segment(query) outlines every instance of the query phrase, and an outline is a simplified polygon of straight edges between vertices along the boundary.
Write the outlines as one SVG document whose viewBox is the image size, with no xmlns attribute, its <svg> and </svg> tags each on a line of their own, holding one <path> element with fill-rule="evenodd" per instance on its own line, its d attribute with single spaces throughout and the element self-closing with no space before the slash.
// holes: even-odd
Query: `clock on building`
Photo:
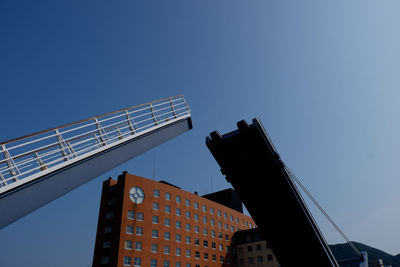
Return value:
<svg viewBox="0 0 400 267">
<path fill-rule="evenodd" d="M 132 187 L 129 192 L 130 199 L 131 199 L 133 203 L 138 204 L 142 203 L 144 199 L 144 195 L 145 196 L 144 192 L 141 188 L 136 186 L 137 187 Z"/>
</svg>

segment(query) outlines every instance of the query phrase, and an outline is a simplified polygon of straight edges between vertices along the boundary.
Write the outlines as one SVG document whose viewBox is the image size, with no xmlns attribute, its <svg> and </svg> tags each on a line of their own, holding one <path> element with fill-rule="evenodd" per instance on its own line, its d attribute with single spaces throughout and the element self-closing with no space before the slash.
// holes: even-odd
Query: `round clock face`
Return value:
<svg viewBox="0 0 400 267">
<path fill-rule="evenodd" d="M 139 187 L 132 187 L 129 192 L 130 199 L 131 199 L 133 203 L 138 204 L 142 203 L 144 199 L 144 191 Z"/>
</svg>

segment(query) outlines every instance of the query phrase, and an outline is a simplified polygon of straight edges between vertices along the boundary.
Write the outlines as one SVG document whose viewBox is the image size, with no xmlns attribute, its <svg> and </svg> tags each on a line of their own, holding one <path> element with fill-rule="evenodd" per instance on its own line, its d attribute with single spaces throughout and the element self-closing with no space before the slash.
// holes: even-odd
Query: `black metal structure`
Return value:
<svg viewBox="0 0 400 267">
<path fill-rule="evenodd" d="M 222 135 L 215 131 L 206 138 L 206 144 L 221 168 L 221 171 L 232 185 L 254 220 L 262 232 L 282 267 L 290 266 L 316 266 L 320 267 L 331 266 L 339 266 L 323 236 L 295 185 L 286 170 L 285 166 L 258 118 L 253 120 L 253 124 L 249 125 L 244 121 L 237 122 L 238 130 Z"/>
</svg>

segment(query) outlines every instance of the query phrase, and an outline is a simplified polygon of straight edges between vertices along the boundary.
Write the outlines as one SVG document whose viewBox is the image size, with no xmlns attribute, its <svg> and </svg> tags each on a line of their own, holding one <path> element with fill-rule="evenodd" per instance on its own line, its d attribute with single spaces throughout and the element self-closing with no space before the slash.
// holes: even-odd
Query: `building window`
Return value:
<svg viewBox="0 0 400 267">
<path fill-rule="evenodd" d="M 142 242 L 138 241 L 136 241 L 135 244 L 135 250 L 141 251 L 142 249 Z"/>
<path fill-rule="evenodd" d="M 100 263 L 103 264 L 108 264 L 109 262 L 109 257 L 103 257 L 100 259 Z"/>
<path fill-rule="evenodd" d="M 135 257 L 134 260 L 134 266 L 141 266 L 141 258 L 139 257 Z"/>
<path fill-rule="evenodd" d="M 195 213 L 194 216 L 194 218 L 197 222 L 199 219 L 199 215 Z"/>
<path fill-rule="evenodd" d="M 249 227 L 252 228 L 252 224 L 250 223 L 249 222 Z"/>
<path fill-rule="evenodd" d="M 195 258 L 198 259 L 200 258 L 200 252 L 199 251 L 195 251 Z"/>
<path fill-rule="evenodd" d="M 131 266 L 131 257 L 129 256 L 124 256 L 124 266 Z"/>
<path fill-rule="evenodd" d="M 222 228 L 222 224 L 219 220 L 218 222 L 218 227 L 221 228 Z"/>
<path fill-rule="evenodd" d="M 228 224 L 224 224 L 225 230 L 228 230 Z"/>
<path fill-rule="evenodd" d="M 188 218 L 190 218 L 190 212 L 188 211 L 185 212 L 185 217 Z"/>
<path fill-rule="evenodd" d="M 197 245 L 198 247 L 199 243 L 199 239 L 197 238 L 196 237 L 194 242 L 196 246 Z"/>
<path fill-rule="evenodd" d="M 168 260 L 164 260 L 164 265 L 162 266 L 166 267 L 170 267 L 170 262 Z"/>
<path fill-rule="evenodd" d="M 143 221 L 144 219 L 144 214 L 140 212 L 138 212 L 137 215 L 137 220 L 139 221 Z"/>
<path fill-rule="evenodd" d="M 252 246 L 247 246 L 248 253 L 249 252 L 251 252 L 253 250 Z"/>
<path fill-rule="evenodd" d="M 214 242 L 212 242 L 212 248 L 215 249 L 216 247 L 216 243 Z"/>
<path fill-rule="evenodd" d="M 190 249 L 187 249 L 186 252 L 186 257 L 190 257 L 191 256 L 191 252 Z"/>
<path fill-rule="evenodd" d="M 211 219 L 211 225 L 214 226 L 215 226 L 215 220 L 213 219 Z"/>
<path fill-rule="evenodd" d="M 227 234 L 225 234 L 225 240 L 229 241 L 229 235 Z"/>
<path fill-rule="evenodd" d="M 158 238 L 158 230 L 153 229 L 152 232 L 152 237 L 154 238 Z"/>
<path fill-rule="evenodd" d="M 181 209 L 177 208 L 176 209 L 176 215 L 179 216 L 181 215 Z"/>
<path fill-rule="evenodd" d="M 273 255 L 272 254 L 268 254 L 267 256 L 267 260 L 270 261 L 274 260 L 273 259 Z"/>
<path fill-rule="evenodd" d="M 212 260 L 215 262 L 217 257 L 216 256 L 214 253 L 212 256 Z"/>
<path fill-rule="evenodd" d="M 171 194 L 169 193 L 165 193 L 165 199 L 167 200 L 171 200 Z"/>
<path fill-rule="evenodd" d="M 205 212 L 207 211 L 207 209 L 205 205 L 202 205 L 202 211 Z"/>
<path fill-rule="evenodd" d="M 230 221 L 234 222 L 233 221 L 233 217 L 234 216 L 230 215 Z"/>
<path fill-rule="evenodd" d="M 156 253 L 158 252 L 158 245 L 156 244 L 152 244 L 151 247 L 151 252 Z"/>
<path fill-rule="evenodd" d="M 210 208 L 210 214 L 213 215 L 214 213 L 214 209 L 212 208 Z"/>
<path fill-rule="evenodd" d="M 180 221 L 176 221 L 176 228 L 180 229 L 181 227 L 181 222 Z"/>
<path fill-rule="evenodd" d="M 208 260 L 208 253 L 204 253 L 204 259 L 207 260 Z"/>
<path fill-rule="evenodd" d="M 169 205 L 165 205 L 165 212 L 169 214 L 171 210 L 170 206 Z"/>
<path fill-rule="evenodd" d="M 170 219 L 169 218 L 165 218 L 164 222 L 165 220 L 165 226 L 169 227 L 170 225 Z"/>
<path fill-rule="evenodd" d="M 217 212 L 218 217 L 221 217 L 221 211 L 219 209 Z"/>
<path fill-rule="evenodd" d="M 133 221 L 134 217 L 134 211 L 128 210 L 127 214 L 127 218 L 130 219 L 132 219 Z"/>
<path fill-rule="evenodd" d="M 215 231 L 213 230 L 211 230 L 211 236 L 214 237 L 215 237 Z"/>
<path fill-rule="evenodd" d="M 223 236 L 221 232 L 220 231 L 218 235 L 220 240 L 221 238 L 222 240 Z"/>
<path fill-rule="evenodd" d="M 133 234 L 134 232 L 134 227 L 131 225 L 127 225 L 126 232 L 128 234 Z"/>
<path fill-rule="evenodd" d="M 222 251 L 223 251 L 223 244 L 219 244 L 219 250 Z"/>
<path fill-rule="evenodd" d="M 227 213 L 225 211 L 224 215 L 224 219 L 227 219 Z"/>
<path fill-rule="evenodd" d="M 230 228 L 231 232 L 234 232 L 234 226 L 231 225 Z"/>
<path fill-rule="evenodd" d="M 257 256 L 257 259 L 258 263 L 262 263 L 263 261 L 263 257 L 261 256 Z"/>
<path fill-rule="evenodd" d="M 203 216 L 203 223 L 207 223 L 207 217 Z"/>
<path fill-rule="evenodd" d="M 186 223 L 186 230 L 189 231 L 190 231 L 190 224 L 188 223 Z"/>
<path fill-rule="evenodd" d="M 110 241 L 105 241 L 103 244 L 103 248 L 110 248 L 111 245 Z"/>
<path fill-rule="evenodd" d="M 170 252 L 170 247 L 168 246 L 164 246 L 164 254 L 169 254 Z"/>
<path fill-rule="evenodd" d="M 203 228 L 203 234 L 206 235 L 208 234 L 207 229 L 208 228 Z"/>
<path fill-rule="evenodd" d="M 176 262 L 175 265 L 175 267 L 181 267 L 181 262 Z"/>
<path fill-rule="evenodd" d="M 207 240 L 203 240 L 203 245 L 204 247 L 208 247 L 208 241 Z"/>
<path fill-rule="evenodd" d="M 125 243 L 125 249 L 130 250 L 132 250 L 133 244 L 133 242 L 129 240 L 126 240 Z"/>
<path fill-rule="evenodd" d="M 178 246 L 175 250 L 175 255 L 177 256 L 181 256 L 181 248 L 178 248 Z"/>
<path fill-rule="evenodd" d="M 220 262 L 223 263 L 224 261 L 224 256 L 220 256 Z"/>
<path fill-rule="evenodd" d="M 186 267 L 191 267 L 191 264 L 190 263 L 186 263 Z"/>
<path fill-rule="evenodd" d="M 114 212 L 107 212 L 106 215 L 106 219 L 110 219 L 114 217 Z"/>
<path fill-rule="evenodd" d="M 136 227 L 136 235 L 143 235 L 143 227 Z"/>
<path fill-rule="evenodd" d="M 112 227 L 111 226 L 107 226 L 106 228 L 105 226 L 104 233 L 108 233 L 112 232 Z"/>
<path fill-rule="evenodd" d="M 154 224 L 158 224 L 159 220 L 158 216 L 154 215 L 153 214 L 152 221 Z"/>
<path fill-rule="evenodd" d="M 160 195 L 160 191 L 156 189 L 153 191 L 153 196 L 155 197 L 159 197 Z"/>
<path fill-rule="evenodd" d="M 239 223 L 239 220 L 236 216 L 236 223 Z"/>
<path fill-rule="evenodd" d="M 199 226 L 196 226 L 194 227 L 195 231 L 194 229 L 195 233 L 199 233 Z"/>
<path fill-rule="evenodd" d="M 194 208 L 197 209 L 199 208 L 199 204 L 196 202 L 194 202 Z"/>
<path fill-rule="evenodd" d="M 185 241 L 186 239 L 186 244 L 190 244 L 191 243 L 191 239 L 190 236 L 186 236 Z"/>
<path fill-rule="evenodd" d="M 254 260 L 253 257 L 249 257 L 248 260 L 249 265 L 250 264 L 254 264 Z"/>
<path fill-rule="evenodd" d="M 176 196 L 176 203 L 181 203 L 181 197 L 180 196 Z"/>
<path fill-rule="evenodd" d="M 257 244 L 256 247 L 257 252 L 258 251 L 262 250 L 261 244 Z"/>
<path fill-rule="evenodd" d="M 170 240 L 170 232 L 164 232 L 164 239 L 166 240 Z"/>
<path fill-rule="evenodd" d="M 157 267 L 157 260 L 156 259 L 152 259 L 151 258 L 150 267 Z"/>
<path fill-rule="evenodd" d="M 181 242 L 181 235 L 180 234 L 176 234 L 176 242 Z"/>
<path fill-rule="evenodd" d="M 189 199 L 185 199 L 185 203 L 188 208 L 190 205 L 190 200 Z"/>
<path fill-rule="evenodd" d="M 159 203 L 158 202 L 154 202 L 153 205 L 153 210 L 159 210 Z"/>
</svg>

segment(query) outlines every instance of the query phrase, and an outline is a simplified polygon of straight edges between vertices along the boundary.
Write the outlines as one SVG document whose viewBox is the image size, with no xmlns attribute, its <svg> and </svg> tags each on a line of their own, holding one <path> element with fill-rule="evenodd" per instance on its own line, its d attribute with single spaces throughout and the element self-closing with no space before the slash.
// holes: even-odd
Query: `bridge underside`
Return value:
<svg viewBox="0 0 400 267">
<path fill-rule="evenodd" d="M 249 125 L 244 121 L 238 122 L 238 130 L 226 134 L 221 136 L 218 132 L 212 132 L 206 140 L 206 144 L 220 166 L 222 172 L 226 177 L 227 181 L 231 183 L 257 225 L 261 229 L 278 260 L 281 266 L 338 266 L 336 261 L 325 240 L 313 219 L 300 194 L 285 170 L 284 165 L 263 127 L 259 120 L 254 119 L 253 124 Z"/>
<path fill-rule="evenodd" d="M 191 117 L 184 117 L 174 122 L 126 141 L 95 154 L 89 156 L 81 160 L 38 178 L 13 189 L 0 194 L 0 209 L 1 213 L 0 220 L 0 229 L 38 208 L 85 183 L 109 170 L 154 147 L 192 128 Z"/>
</svg>

